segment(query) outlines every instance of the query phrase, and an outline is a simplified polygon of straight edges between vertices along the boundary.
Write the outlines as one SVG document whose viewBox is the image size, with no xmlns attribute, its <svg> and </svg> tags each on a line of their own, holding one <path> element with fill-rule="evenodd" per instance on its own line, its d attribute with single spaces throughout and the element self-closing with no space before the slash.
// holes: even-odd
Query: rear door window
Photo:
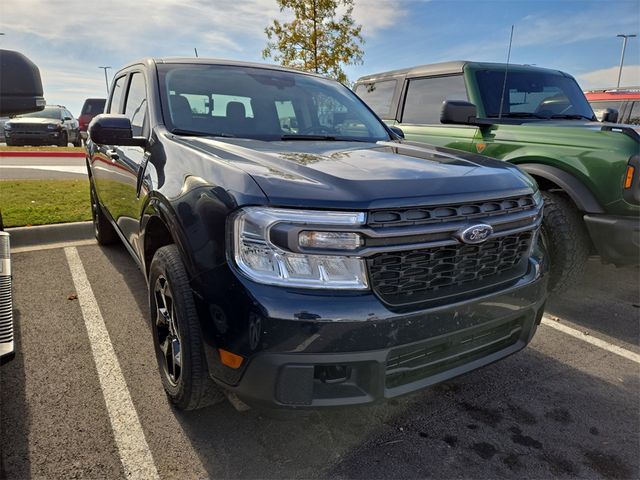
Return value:
<svg viewBox="0 0 640 480">
<path fill-rule="evenodd" d="M 413 124 L 439 124 L 442 104 L 445 100 L 468 100 L 464 79 L 462 75 L 410 79 L 408 85 L 402 118 L 402 123 Z"/>
<path fill-rule="evenodd" d="M 392 118 L 395 112 L 391 112 L 392 101 L 397 84 L 397 79 L 363 83 L 356 86 L 355 92 L 376 114 L 382 118 Z"/>
</svg>

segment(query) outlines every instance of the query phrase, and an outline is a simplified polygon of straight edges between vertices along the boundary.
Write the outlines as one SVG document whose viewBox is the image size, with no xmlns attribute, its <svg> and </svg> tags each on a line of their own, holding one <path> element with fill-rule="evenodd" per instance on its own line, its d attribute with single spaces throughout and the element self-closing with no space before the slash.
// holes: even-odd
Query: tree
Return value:
<svg viewBox="0 0 640 480">
<path fill-rule="evenodd" d="M 263 58 L 271 57 L 282 65 L 329 76 L 347 84 L 347 77 L 342 69 L 343 65 L 361 64 L 364 52 L 361 47 L 364 42 L 361 33 L 362 25 L 356 25 L 352 17 L 353 0 L 277 0 L 281 11 L 292 10 L 295 18 L 286 24 L 276 20 L 265 29 L 268 41 L 263 53 Z M 344 13 L 340 16 L 337 8 L 344 9 Z"/>
</svg>

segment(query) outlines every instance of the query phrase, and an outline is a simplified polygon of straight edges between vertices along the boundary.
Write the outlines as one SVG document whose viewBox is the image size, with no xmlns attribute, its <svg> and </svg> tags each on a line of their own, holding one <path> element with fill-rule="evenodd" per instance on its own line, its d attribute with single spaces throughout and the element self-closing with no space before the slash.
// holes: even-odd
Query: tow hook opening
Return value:
<svg viewBox="0 0 640 480">
<path fill-rule="evenodd" d="M 337 384 L 345 382 L 351 378 L 351 367 L 346 365 L 324 365 L 322 366 L 315 366 L 314 371 L 314 378 L 319 380 L 323 383 L 330 384 Z"/>
</svg>

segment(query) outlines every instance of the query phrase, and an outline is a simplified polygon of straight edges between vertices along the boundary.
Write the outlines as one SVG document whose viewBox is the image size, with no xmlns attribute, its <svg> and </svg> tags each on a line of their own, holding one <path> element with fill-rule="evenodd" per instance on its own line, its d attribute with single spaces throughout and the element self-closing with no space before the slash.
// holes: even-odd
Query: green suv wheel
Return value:
<svg viewBox="0 0 640 480">
<path fill-rule="evenodd" d="M 542 229 L 543 242 L 549 253 L 550 263 L 549 291 L 556 293 L 561 292 L 574 285 L 582 276 L 590 250 L 590 241 L 580 213 L 571 201 L 562 194 L 547 192 L 543 192 L 544 202 L 545 202 Z"/>
</svg>

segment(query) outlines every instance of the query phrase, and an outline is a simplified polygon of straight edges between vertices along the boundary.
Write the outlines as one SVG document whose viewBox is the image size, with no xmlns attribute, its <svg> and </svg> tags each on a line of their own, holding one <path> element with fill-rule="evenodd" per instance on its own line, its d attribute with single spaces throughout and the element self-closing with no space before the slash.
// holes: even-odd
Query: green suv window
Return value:
<svg viewBox="0 0 640 480">
<path fill-rule="evenodd" d="M 468 100 L 464 79 L 462 75 L 409 79 L 402 121 L 404 123 L 416 124 L 427 123 L 440 123 L 440 112 L 442 102 L 446 100 Z"/>
</svg>

